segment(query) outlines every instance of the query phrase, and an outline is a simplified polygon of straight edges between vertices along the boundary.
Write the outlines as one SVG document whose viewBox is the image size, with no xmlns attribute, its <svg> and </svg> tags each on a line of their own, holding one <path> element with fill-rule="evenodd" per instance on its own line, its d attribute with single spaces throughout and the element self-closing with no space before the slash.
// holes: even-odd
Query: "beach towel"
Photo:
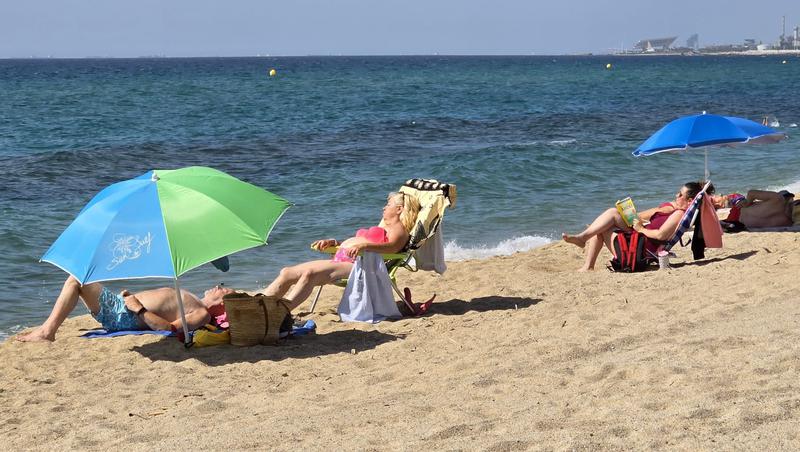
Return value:
<svg viewBox="0 0 800 452">
<path fill-rule="evenodd" d="M 443 274 L 447 268 L 444 258 L 444 251 L 442 235 L 442 227 L 439 226 L 433 236 L 424 242 L 422 246 L 417 251 L 414 257 L 418 270 L 433 271 L 439 274 Z"/>
<path fill-rule="evenodd" d="M 87 339 L 123 336 L 128 335 L 144 335 L 149 334 L 169 337 L 177 335 L 171 331 L 159 330 L 136 330 L 108 332 L 104 329 L 96 329 L 87 332 L 80 336 Z M 303 325 L 297 326 L 298 325 L 293 326 L 291 333 L 282 333 L 282 338 L 288 335 L 295 336 L 303 336 L 315 331 L 316 325 L 314 321 L 309 319 Z M 208 330 L 201 330 L 196 331 L 195 334 L 202 332 L 208 332 Z M 213 344 L 204 344 L 208 346 Z M 227 330 L 219 330 L 223 331 Z"/>
<path fill-rule="evenodd" d="M 131 335 L 146 335 L 175 336 L 175 332 L 164 330 L 126 330 L 110 332 L 101 328 L 100 329 L 90 330 L 79 337 L 86 338 L 101 338 L 122 336 Z"/>
<path fill-rule="evenodd" d="M 700 225 L 702 228 L 702 235 L 705 242 L 705 247 L 710 248 L 723 248 L 722 239 L 723 232 L 714 208 L 712 202 L 702 202 L 700 209 L 701 209 L 701 218 Z"/>
<path fill-rule="evenodd" d="M 371 323 L 376 323 L 389 318 L 400 318 L 401 314 L 394 301 L 391 282 L 386 267 L 380 254 L 372 252 L 364 252 L 355 262 L 348 278 L 348 283 L 339 305 L 338 312 L 342 321 L 355 321 Z"/>
<path fill-rule="evenodd" d="M 407 250 L 416 250 L 426 242 L 437 231 L 442 220 L 446 209 L 455 207 L 457 196 L 456 186 L 452 184 L 441 183 L 435 180 L 417 179 L 409 179 L 399 190 L 400 192 L 415 197 L 421 206 L 417 216 L 416 222 L 410 233 L 410 237 Z M 379 226 L 386 226 L 382 220 Z"/>
</svg>

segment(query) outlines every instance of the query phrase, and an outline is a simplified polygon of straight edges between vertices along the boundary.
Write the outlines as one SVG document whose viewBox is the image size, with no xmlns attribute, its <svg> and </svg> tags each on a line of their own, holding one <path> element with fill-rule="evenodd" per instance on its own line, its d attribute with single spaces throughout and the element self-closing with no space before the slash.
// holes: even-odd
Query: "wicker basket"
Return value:
<svg viewBox="0 0 800 452">
<path fill-rule="evenodd" d="M 277 298 L 265 296 L 261 294 L 251 295 L 244 293 L 230 293 L 223 298 L 228 319 L 231 344 L 236 346 L 273 345 L 278 342 L 280 326 L 289 312 L 286 306 L 287 301 Z"/>
</svg>

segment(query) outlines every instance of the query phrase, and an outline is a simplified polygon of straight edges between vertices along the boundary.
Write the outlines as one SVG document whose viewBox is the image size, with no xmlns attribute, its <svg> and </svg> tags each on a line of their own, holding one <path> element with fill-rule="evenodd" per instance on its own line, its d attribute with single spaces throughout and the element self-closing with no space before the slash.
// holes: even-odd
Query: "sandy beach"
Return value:
<svg viewBox="0 0 800 452">
<path fill-rule="evenodd" d="M 317 321 L 317 334 L 288 340 L 279 346 L 241 348 L 224 346 L 185 350 L 176 339 L 151 336 L 90 340 L 77 337 L 86 329 L 98 326 L 88 315 L 67 320 L 53 344 L 24 344 L 9 340 L 0 345 L 3 366 L 0 370 L 0 427 L 5 449 L 139 450 L 204 448 L 242 450 L 599 450 L 606 449 L 733 450 L 790 450 L 800 448 L 800 306 L 799 302 L 800 234 L 788 232 L 726 234 L 724 249 L 707 251 L 707 259 L 692 262 L 689 249 L 680 249 L 672 270 L 636 274 L 574 273 L 582 258 L 579 248 L 556 242 L 529 252 L 485 260 L 450 263 L 445 276 L 399 273 L 400 285 L 412 287 L 416 299 L 438 294 L 431 316 L 370 325 L 340 323 L 335 311 L 342 289 L 327 287 L 315 314 L 303 314 L 310 304 L 300 306 L 301 317 Z"/>
</svg>

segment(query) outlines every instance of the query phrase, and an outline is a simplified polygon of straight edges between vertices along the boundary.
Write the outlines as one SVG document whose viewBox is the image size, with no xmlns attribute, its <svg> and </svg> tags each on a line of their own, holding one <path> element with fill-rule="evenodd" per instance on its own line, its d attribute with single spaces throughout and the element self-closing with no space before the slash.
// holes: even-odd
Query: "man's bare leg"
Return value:
<svg viewBox="0 0 800 452">
<path fill-rule="evenodd" d="M 83 286 L 71 275 L 66 281 L 47 320 L 39 327 L 29 333 L 17 336 L 16 340 L 24 342 L 29 342 L 54 341 L 56 332 L 66 318 L 74 309 L 80 296 L 89 310 L 94 314 L 98 313 L 100 308 L 99 303 L 99 296 L 103 287 L 100 283 L 96 283 Z"/>
</svg>

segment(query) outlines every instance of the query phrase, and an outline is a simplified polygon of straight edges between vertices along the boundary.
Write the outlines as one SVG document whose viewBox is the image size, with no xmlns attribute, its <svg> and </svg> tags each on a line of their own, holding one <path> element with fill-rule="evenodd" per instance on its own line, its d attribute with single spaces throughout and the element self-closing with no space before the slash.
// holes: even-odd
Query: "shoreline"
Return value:
<svg viewBox="0 0 800 452">
<path fill-rule="evenodd" d="M 147 336 L 89 340 L 76 337 L 83 329 L 97 326 L 88 315 L 67 319 L 54 344 L 25 344 L 9 341 L 0 344 L 4 361 L 0 390 L 6 401 L 1 410 L 8 448 L 68 448 L 95 449 L 118 446 L 136 450 L 185 445 L 184 431 L 196 442 L 212 444 L 223 438 L 227 447 L 284 450 L 303 448 L 369 449 L 450 448 L 513 450 L 543 447 L 554 448 L 715 449 L 721 444 L 743 448 L 793 448 L 800 445 L 800 436 L 795 427 L 800 419 L 798 329 L 800 280 L 794 277 L 800 262 L 800 242 L 795 232 L 725 234 L 723 250 L 707 250 L 707 259 L 692 262 L 688 248 L 681 248 L 671 270 L 618 275 L 602 269 L 584 275 L 573 272 L 583 260 L 580 249 L 559 241 L 525 252 L 479 260 L 450 263 L 445 275 L 398 273 L 400 287 L 409 286 L 419 301 L 437 293 L 431 316 L 370 325 L 339 322 L 335 310 L 342 289 L 326 287 L 315 314 L 303 314 L 310 304 L 299 307 L 300 318 L 316 320 L 318 334 L 292 339 L 277 347 L 216 347 L 185 349 L 174 339 Z M 599 264 L 611 257 L 604 249 Z"/>
</svg>

